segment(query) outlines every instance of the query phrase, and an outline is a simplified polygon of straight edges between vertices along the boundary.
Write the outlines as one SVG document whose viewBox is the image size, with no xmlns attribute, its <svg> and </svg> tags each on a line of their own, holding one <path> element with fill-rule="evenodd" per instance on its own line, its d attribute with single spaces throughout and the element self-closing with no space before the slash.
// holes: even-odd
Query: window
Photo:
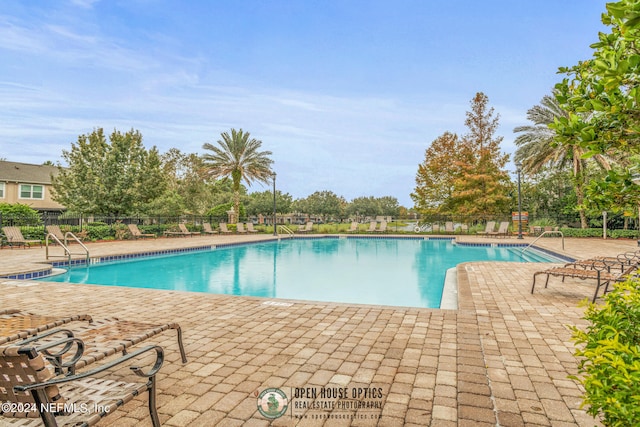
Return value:
<svg viewBox="0 0 640 427">
<path fill-rule="evenodd" d="M 0 182 L 0 199 L 3 199 L 5 196 L 5 184 L 4 182 Z"/>
<path fill-rule="evenodd" d="M 31 199 L 44 200 L 44 186 L 40 185 L 20 184 L 20 199 Z"/>
</svg>

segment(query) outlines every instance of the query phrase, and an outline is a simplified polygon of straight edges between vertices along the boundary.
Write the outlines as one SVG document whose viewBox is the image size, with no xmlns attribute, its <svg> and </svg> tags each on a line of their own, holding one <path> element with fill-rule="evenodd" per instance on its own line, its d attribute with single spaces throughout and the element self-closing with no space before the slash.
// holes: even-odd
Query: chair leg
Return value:
<svg viewBox="0 0 640 427">
<path fill-rule="evenodd" d="M 150 381 L 148 393 L 149 394 L 148 399 L 148 403 L 150 414 L 151 419 L 153 427 L 161 427 L 161 425 L 157 411 L 156 402 L 156 380 L 155 375 L 149 379 Z"/>
<path fill-rule="evenodd" d="M 599 269 L 597 272 L 597 285 L 592 299 L 592 303 L 595 303 L 598 293 L 600 286 L 602 286 L 601 282 L 600 271 Z M 608 284 L 608 280 L 606 283 Z"/>
<path fill-rule="evenodd" d="M 180 326 L 178 326 L 177 329 L 177 335 L 178 343 L 182 361 L 182 363 L 187 363 L 187 359 L 186 354 L 183 343 L 182 335 L 182 331 Z"/>
</svg>

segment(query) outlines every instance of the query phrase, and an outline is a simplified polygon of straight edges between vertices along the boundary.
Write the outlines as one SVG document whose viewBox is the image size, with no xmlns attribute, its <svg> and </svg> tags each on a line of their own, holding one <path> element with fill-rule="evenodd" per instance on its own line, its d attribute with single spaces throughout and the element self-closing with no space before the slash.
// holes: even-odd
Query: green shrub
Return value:
<svg viewBox="0 0 640 427">
<path fill-rule="evenodd" d="M 532 226 L 539 226 L 543 227 L 548 226 L 554 227 L 558 225 L 555 219 L 549 218 L 539 218 L 537 219 L 532 221 L 527 225 Z"/>
<path fill-rule="evenodd" d="M 594 417 L 599 417 L 605 426 L 640 426 L 640 279 L 635 278 L 616 285 L 615 290 L 605 296 L 605 305 L 588 304 L 584 318 L 590 323 L 586 331 L 573 327 L 573 340 L 579 347 L 575 354 L 580 360 L 578 368 L 579 377 L 571 377 L 581 382 L 585 389 L 584 404 L 588 406 L 587 412 Z"/>
<path fill-rule="evenodd" d="M 11 219 L 12 225 L 19 226 L 25 225 L 36 226 L 42 224 L 38 211 L 33 209 L 27 205 L 18 203 L 13 204 L 5 203 L 0 203 L 0 216 L 2 216 L 4 220 Z"/>
<path fill-rule="evenodd" d="M 612 238 L 616 239 L 621 238 L 638 239 L 638 234 L 639 236 L 638 230 L 632 230 L 626 229 L 628 230 L 620 229 L 616 229 L 612 230 L 607 230 L 607 235 Z"/>
<path fill-rule="evenodd" d="M 589 228 L 585 229 L 577 228 L 571 228 L 565 227 L 560 229 L 564 236 L 565 237 L 602 237 L 603 232 L 601 228 Z"/>
<path fill-rule="evenodd" d="M 88 239 L 93 240 L 106 240 L 115 238 L 115 231 L 109 226 L 103 223 L 99 223 L 87 223 L 85 230 L 86 230 Z"/>
</svg>

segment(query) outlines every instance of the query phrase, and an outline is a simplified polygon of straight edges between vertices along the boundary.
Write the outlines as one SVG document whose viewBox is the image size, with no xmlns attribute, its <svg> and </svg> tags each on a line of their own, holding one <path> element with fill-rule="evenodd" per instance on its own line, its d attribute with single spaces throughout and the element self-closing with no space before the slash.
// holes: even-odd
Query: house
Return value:
<svg viewBox="0 0 640 427">
<path fill-rule="evenodd" d="M 58 174 L 58 167 L 49 165 L 39 165 L 5 161 L 0 160 L 0 203 L 20 203 L 42 212 L 59 212 L 65 210 L 64 206 L 56 202 L 52 198 L 52 176 Z"/>
</svg>

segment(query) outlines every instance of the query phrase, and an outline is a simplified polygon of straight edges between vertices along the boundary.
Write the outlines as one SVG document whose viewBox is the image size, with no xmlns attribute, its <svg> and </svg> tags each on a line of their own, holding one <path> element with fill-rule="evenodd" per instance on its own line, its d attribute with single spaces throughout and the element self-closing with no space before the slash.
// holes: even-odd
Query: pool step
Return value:
<svg viewBox="0 0 640 427">
<path fill-rule="evenodd" d="M 522 259 L 522 262 L 549 262 L 548 258 L 542 257 L 544 256 L 539 255 L 532 251 L 525 251 L 523 254 L 522 248 L 515 247 L 513 248 L 509 248 L 509 251 L 513 253 Z"/>
</svg>

